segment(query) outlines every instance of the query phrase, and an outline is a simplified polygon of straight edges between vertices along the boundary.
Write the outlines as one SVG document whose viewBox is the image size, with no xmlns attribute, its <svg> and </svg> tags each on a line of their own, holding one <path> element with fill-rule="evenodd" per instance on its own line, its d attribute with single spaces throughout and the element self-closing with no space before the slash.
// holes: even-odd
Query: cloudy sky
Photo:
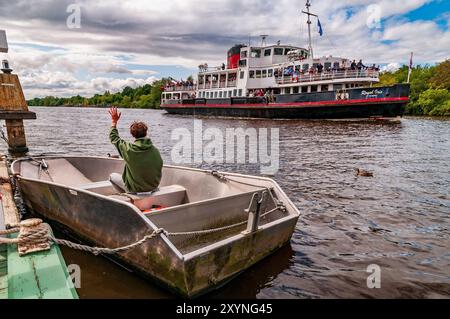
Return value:
<svg viewBox="0 0 450 319">
<path fill-rule="evenodd" d="M 16 73 L 20 74 L 27 98 L 50 95 L 69 96 L 78 94 L 89 96 L 109 90 L 115 92 L 127 85 L 134 86 L 150 83 L 160 77 L 170 76 L 180 79 L 196 73 L 197 65 L 207 62 L 211 65 L 218 65 L 225 61 L 227 49 L 237 43 L 259 43 L 258 34 L 270 34 L 269 42 L 281 42 L 306 47 L 306 18 L 301 15 L 305 0 L 134 0 L 127 1 L 109 0 L 96 1 L 90 0 L 0 0 L 0 28 L 7 31 L 10 48 L 8 57 Z M 330 55 L 364 59 L 365 63 L 376 63 L 389 68 L 408 63 L 410 52 L 414 50 L 416 63 L 434 63 L 450 58 L 450 0 L 312 0 L 312 11 L 319 15 L 325 34 L 320 38 L 317 29 L 317 21 L 313 25 L 315 54 L 320 55 Z M 77 22 L 74 4 L 80 7 L 80 28 L 73 28 Z"/>
</svg>

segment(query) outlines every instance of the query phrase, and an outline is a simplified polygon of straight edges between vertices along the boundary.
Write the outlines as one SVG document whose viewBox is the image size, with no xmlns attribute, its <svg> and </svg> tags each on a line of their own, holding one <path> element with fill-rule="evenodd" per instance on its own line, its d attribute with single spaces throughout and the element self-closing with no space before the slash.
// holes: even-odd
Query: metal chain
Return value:
<svg viewBox="0 0 450 319">
<path fill-rule="evenodd" d="M 4 128 L 0 128 L 0 138 L 5 141 L 7 145 L 9 145 L 9 141 L 5 134 L 4 130 L 2 129 Z"/>
<path fill-rule="evenodd" d="M 11 183 L 14 189 L 14 197 L 15 203 L 21 216 L 23 216 L 27 214 L 28 212 L 26 206 L 24 202 L 19 183 L 18 183 L 16 178 L 13 176 L 11 179 Z"/>
</svg>

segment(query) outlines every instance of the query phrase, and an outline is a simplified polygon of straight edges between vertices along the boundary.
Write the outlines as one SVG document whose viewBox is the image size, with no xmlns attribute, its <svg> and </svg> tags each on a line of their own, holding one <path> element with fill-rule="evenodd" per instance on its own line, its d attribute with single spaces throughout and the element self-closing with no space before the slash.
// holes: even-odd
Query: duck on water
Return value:
<svg viewBox="0 0 450 319">
<path fill-rule="evenodd" d="M 111 109 L 112 126 L 110 136 L 122 159 L 95 157 L 44 157 L 19 159 L 12 164 L 12 172 L 16 176 L 26 204 L 29 209 L 47 220 L 68 230 L 86 244 L 110 248 L 125 247 L 149 237 L 144 243 L 114 255 L 115 259 L 172 291 L 186 297 L 196 297 L 218 288 L 280 248 L 289 243 L 299 218 L 299 211 L 275 181 L 267 178 L 170 166 L 164 166 L 158 150 L 146 136 L 148 127 L 143 123 L 134 123 L 130 130 L 137 140 L 132 144 L 121 139 L 116 127 L 121 115 L 116 109 Z M 135 176 L 142 171 L 147 175 Z M 123 171 L 122 179 L 118 174 Z"/>
</svg>

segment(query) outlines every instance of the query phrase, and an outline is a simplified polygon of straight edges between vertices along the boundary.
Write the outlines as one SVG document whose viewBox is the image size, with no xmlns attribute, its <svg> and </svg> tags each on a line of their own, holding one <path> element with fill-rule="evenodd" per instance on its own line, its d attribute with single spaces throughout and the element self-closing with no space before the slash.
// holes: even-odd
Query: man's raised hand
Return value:
<svg viewBox="0 0 450 319">
<path fill-rule="evenodd" d="M 109 111 L 110 116 L 111 114 L 112 122 L 112 126 L 115 127 L 116 127 L 120 119 L 122 114 L 120 113 L 116 107 L 111 107 Z"/>
</svg>

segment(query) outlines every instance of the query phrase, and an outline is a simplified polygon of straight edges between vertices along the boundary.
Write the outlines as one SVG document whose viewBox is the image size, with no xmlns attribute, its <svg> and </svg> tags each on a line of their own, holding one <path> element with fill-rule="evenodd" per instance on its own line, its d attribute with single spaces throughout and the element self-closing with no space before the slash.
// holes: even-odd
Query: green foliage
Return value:
<svg viewBox="0 0 450 319">
<path fill-rule="evenodd" d="M 446 60 L 446 61 L 442 63 L 437 66 L 433 75 L 430 80 L 430 83 L 433 88 L 437 88 L 450 90 L 450 60 Z"/>
<path fill-rule="evenodd" d="M 447 100 L 445 103 L 439 106 L 434 108 L 430 113 L 429 115 L 432 116 L 450 116 L 450 100 Z"/>
<path fill-rule="evenodd" d="M 448 116 L 448 102 L 450 98 L 448 94 L 450 87 L 450 61 L 448 60 L 434 66 L 418 66 L 412 70 L 411 79 L 410 83 L 411 87 L 410 102 L 406 110 L 406 114 L 413 115 Z M 408 66 L 404 66 L 396 72 L 385 72 L 380 75 L 380 82 L 379 86 L 393 85 L 397 83 L 406 83 L 409 71 Z"/>
<path fill-rule="evenodd" d="M 100 107 L 107 107 L 114 106 L 126 108 L 141 108 L 156 109 L 160 107 L 161 100 L 162 88 L 170 80 L 166 79 L 162 79 L 153 83 L 152 85 L 147 84 L 141 87 L 136 88 L 126 87 L 120 92 L 113 94 L 107 90 L 103 95 L 97 94 L 92 97 L 88 98 L 80 96 L 76 96 L 68 98 L 61 98 L 50 96 L 42 98 L 36 98 L 28 101 L 28 105 L 33 106 L 66 106 L 85 107 L 89 106 Z"/>
<path fill-rule="evenodd" d="M 421 93 L 417 104 L 421 106 L 424 114 L 431 115 L 444 115 L 446 106 L 449 107 L 450 97 L 450 92 L 445 89 L 429 89 Z"/>
</svg>

